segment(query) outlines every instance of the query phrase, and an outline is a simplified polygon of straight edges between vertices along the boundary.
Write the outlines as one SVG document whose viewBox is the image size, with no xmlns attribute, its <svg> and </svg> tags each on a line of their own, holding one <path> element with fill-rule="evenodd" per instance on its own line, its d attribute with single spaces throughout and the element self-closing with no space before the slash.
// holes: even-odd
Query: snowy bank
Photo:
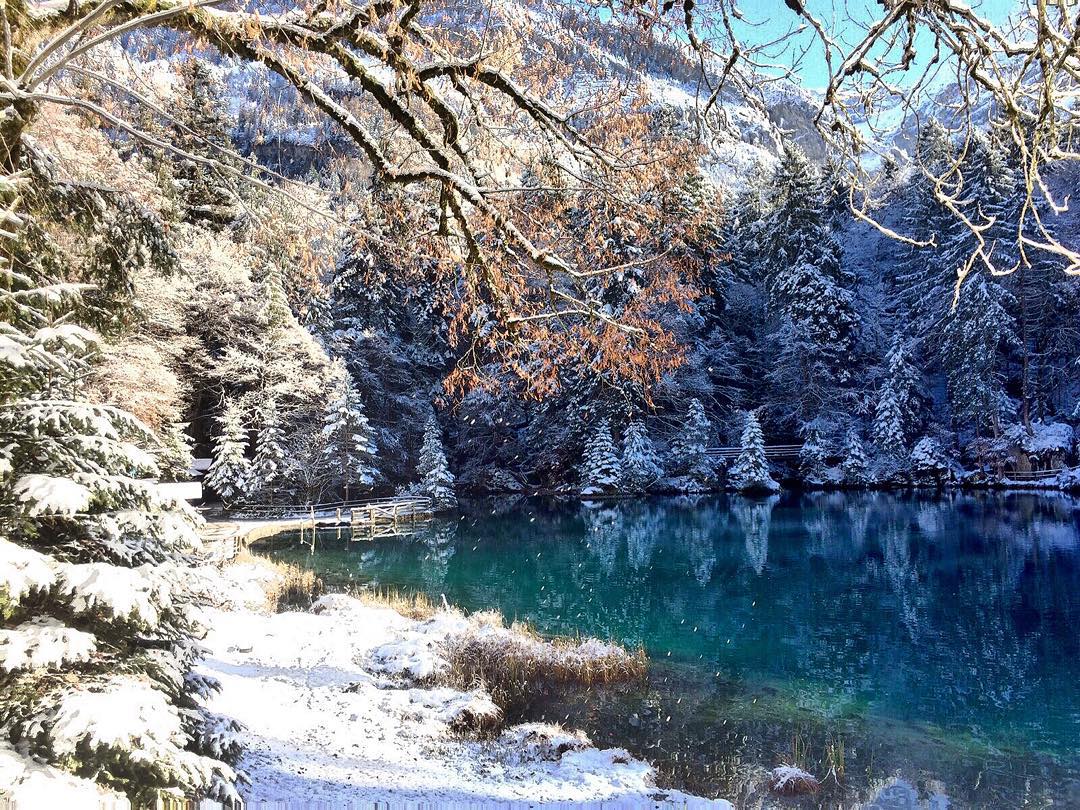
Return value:
<svg viewBox="0 0 1080 810">
<path fill-rule="evenodd" d="M 469 619 L 454 611 L 442 611 L 424 622 L 342 595 L 323 596 L 309 612 L 266 613 L 263 592 L 268 576 L 258 563 L 229 566 L 221 573 L 230 583 L 233 603 L 206 612 L 208 653 L 199 670 L 221 681 L 222 689 L 208 707 L 245 725 L 240 740 L 247 748 L 239 765 L 251 781 L 242 791 L 250 808 L 281 807 L 281 802 L 321 802 L 344 807 L 349 802 L 391 801 L 536 803 L 541 802 L 607 802 L 625 806 L 661 804 L 728 808 L 729 804 L 656 789 L 654 768 L 620 749 L 596 750 L 583 734 L 541 724 L 518 725 L 491 739 L 468 739 L 460 730 L 487 725 L 501 713 L 484 690 L 463 691 L 434 684 L 447 666 L 454 640 L 464 635 L 489 641 L 515 632 L 489 620 Z M 519 642 L 526 646 L 543 643 L 530 637 Z"/>
</svg>

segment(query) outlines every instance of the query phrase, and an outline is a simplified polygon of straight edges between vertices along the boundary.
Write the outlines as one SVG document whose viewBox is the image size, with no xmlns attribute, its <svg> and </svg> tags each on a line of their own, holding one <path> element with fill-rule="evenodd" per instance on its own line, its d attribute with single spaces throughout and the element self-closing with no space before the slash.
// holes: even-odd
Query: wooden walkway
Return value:
<svg viewBox="0 0 1080 810">
<path fill-rule="evenodd" d="M 430 521 L 434 516 L 434 508 L 430 497 L 408 497 L 297 506 L 279 506 L 257 505 L 243 507 L 225 519 L 206 521 L 200 529 L 200 537 L 214 560 L 226 561 L 233 558 L 253 542 L 286 532 L 299 532 L 302 540 L 305 532 L 313 533 L 319 529 L 348 529 L 353 539 L 364 540 L 405 535 L 414 530 L 416 523 Z"/>
<path fill-rule="evenodd" d="M 790 458 L 797 458 L 803 445 L 773 445 L 764 447 L 766 457 L 771 459 Z M 742 447 L 710 447 L 705 450 L 707 456 L 714 459 L 736 459 L 742 451 Z"/>
</svg>

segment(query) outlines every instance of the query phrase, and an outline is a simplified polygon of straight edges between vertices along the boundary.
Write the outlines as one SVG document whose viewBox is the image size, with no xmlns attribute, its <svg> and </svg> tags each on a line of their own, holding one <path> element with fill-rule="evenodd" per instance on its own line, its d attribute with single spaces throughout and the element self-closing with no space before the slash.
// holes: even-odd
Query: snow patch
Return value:
<svg viewBox="0 0 1080 810">
<path fill-rule="evenodd" d="M 103 788 L 90 780 L 82 779 L 54 767 L 37 763 L 18 754 L 4 741 L 0 741 L 0 783 L 3 787 L 3 799 L 10 808 L 85 808 L 89 810 L 130 810 L 131 805 L 126 797 Z"/>
<path fill-rule="evenodd" d="M 503 732 L 499 741 L 506 749 L 507 760 L 515 764 L 531 762 L 550 762 L 559 761 L 566 752 L 577 751 L 592 747 L 592 741 L 581 731 L 568 731 L 559 726 L 541 723 L 528 723 L 516 726 Z"/>
<path fill-rule="evenodd" d="M 20 546 L 0 537 L 0 587 L 6 594 L 6 600 L 16 604 L 29 592 L 46 590 L 53 585 L 56 575 L 53 565 L 49 558 L 35 551 Z"/>
<path fill-rule="evenodd" d="M 115 618 L 134 618 L 148 625 L 156 625 L 161 611 L 171 606 L 171 591 L 153 566 L 147 565 L 132 569 L 123 568 L 106 563 L 89 563 L 60 566 L 60 579 L 63 588 L 72 595 L 71 606 L 77 612 L 104 610 Z"/>
<path fill-rule="evenodd" d="M 50 617 L 38 617 L 9 629 L 0 629 L 0 668 L 8 671 L 58 666 L 65 662 L 86 662 L 96 648 L 96 640 L 93 634 L 73 629 Z"/>
<path fill-rule="evenodd" d="M 55 477 L 39 474 L 28 474 L 20 477 L 13 488 L 21 503 L 27 504 L 30 515 L 53 514 L 71 515 L 86 511 L 92 499 L 92 490 L 69 478 Z"/>
</svg>

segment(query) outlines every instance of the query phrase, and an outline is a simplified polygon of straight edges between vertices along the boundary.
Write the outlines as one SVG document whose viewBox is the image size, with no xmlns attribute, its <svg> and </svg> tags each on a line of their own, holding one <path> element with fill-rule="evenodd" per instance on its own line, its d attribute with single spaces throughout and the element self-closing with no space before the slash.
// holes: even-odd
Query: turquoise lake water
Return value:
<svg viewBox="0 0 1080 810">
<path fill-rule="evenodd" d="M 425 592 L 468 610 L 495 609 L 551 634 L 593 635 L 644 648 L 651 659 L 649 682 L 628 688 L 546 695 L 524 714 L 585 728 L 598 743 L 624 746 L 657 764 L 666 783 L 752 805 L 851 806 L 871 799 L 899 776 L 907 798 L 877 805 L 975 807 L 1080 807 L 1080 500 L 1057 496 L 984 494 L 919 497 L 909 495 L 822 493 L 756 499 L 717 497 L 586 504 L 528 500 L 479 502 L 406 538 L 355 541 L 320 533 L 313 551 L 284 536 L 261 547 L 265 553 L 313 567 L 332 585 L 356 583 Z M 761 797 L 760 771 L 791 761 L 827 778 L 821 794 L 796 802 Z"/>
</svg>

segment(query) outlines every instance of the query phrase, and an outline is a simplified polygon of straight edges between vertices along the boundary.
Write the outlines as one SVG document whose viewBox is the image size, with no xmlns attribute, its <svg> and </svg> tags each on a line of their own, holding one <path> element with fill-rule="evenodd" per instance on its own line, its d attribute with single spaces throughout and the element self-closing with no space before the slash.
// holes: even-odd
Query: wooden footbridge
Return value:
<svg viewBox="0 0 1080 810">
<path fill-rule="evenodd" d="M 797 458 L 803 445 L 768 445 L 764 447 L 766 457 L 770 459 L 784 459 Z M 743 447 L 710 447 L 705 450 L 707 457 L 715 460 L 720 459 L 726 460 L 735 459 L 741 454 Z"/>
<path fill-rule="evenodd" d="M 419 524 L 433 520 L 435 511 L 432 499 L 422 496 L 370 499 L 300 505 L 270 504 L 246 505 L 231 511 L 221 519 L 208 519 L 200 531 L 201 538 L 215 558 L 230 559 L 255 541 L 286 532 L 298 532 L 302 541 L 308 532 L 313 540 L 316 531 L 322 529 L 348 530 L 350 537 L 357 540 L 399 536 L 414 532 Z"/>
</svg>

